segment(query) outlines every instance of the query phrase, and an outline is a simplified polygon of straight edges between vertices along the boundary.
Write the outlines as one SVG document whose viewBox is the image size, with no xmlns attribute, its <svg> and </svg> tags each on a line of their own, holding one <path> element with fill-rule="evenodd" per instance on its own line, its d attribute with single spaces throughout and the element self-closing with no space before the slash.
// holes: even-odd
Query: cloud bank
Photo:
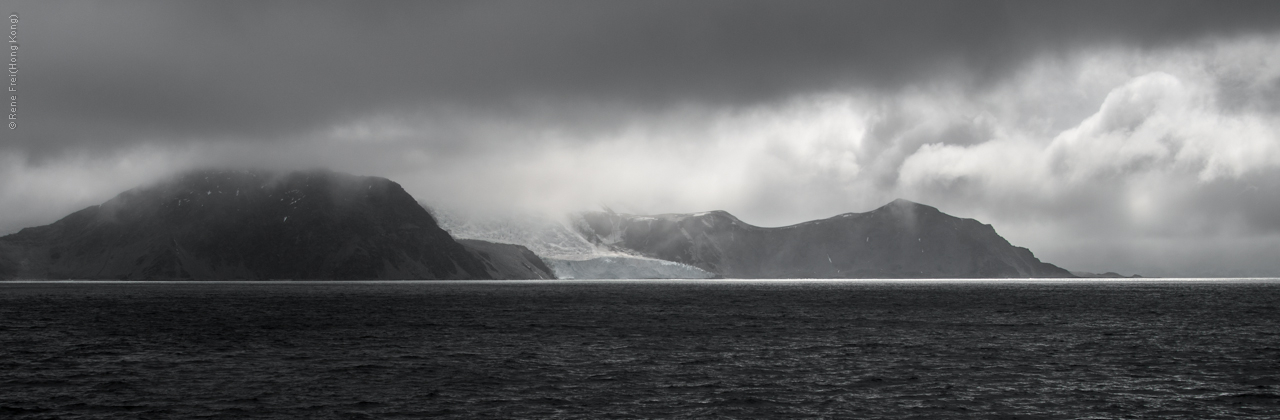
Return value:
<svg viewBox="0 0 1280 420">
<path fill-rule="evenodd" d="M 1280 36 L 1274 3 L 1130 2 L 809 3 L 800 8 L 774 3 L 623 4 L 577 3 L 336 3 L 305 9 L 289 3 L 146 3 L 76 8 L 43 2 L 23 4 L 24 126 L 0 144 L 0 232 L 41 224 L 140 184 L 183 170 L 208 166 L 320 167 L 392 178 L 424 202 L 476 209 L 511 208 L 553 212 L 599 208 L 645 213 L 727 210 L 754 224 L 776 226 L 874 208 L 900 196 L 992 224 L 1012 242 L 1069 269 L 1163 275 L 1280 275 L 1280 110 Z"/>
</svg>

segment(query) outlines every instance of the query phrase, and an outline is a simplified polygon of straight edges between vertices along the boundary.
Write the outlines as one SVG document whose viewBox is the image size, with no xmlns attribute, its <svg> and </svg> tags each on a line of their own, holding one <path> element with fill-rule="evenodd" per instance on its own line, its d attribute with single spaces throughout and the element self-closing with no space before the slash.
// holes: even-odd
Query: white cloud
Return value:
<svg viewBox="0 0 1280 420">
<path fill-rule="evenodd" d="M 1260 202 L 1273 203 L 1280 192 L 1271 187 L 1261 191 L 1255 184 L 1280 176 L 1280 115 L 1261 98 L 1280 78 L 1280 38 L 1211 40 L 1195 46 L 1153 51 L 1085 51 L 1063 64 L 1061 56 L 1048 61 L 1059 66 L 1033 65 L 1014 84 L 997 88 L 974 102 L 990 105 L 998 127 L 989 141 L 974 145 L 927 143 L 906 159 L 900 169 L 900 191 L 936 200 L 938 204 L 991 221 L 1014 242 L 1048 252 L 1049 260 L 1097 269 L 1117 244 L 1192 243 L 1198 238 L 1214 243 L 1218 248 L 1195 247 L 1222 257 L 1219 261 L 1241 262 L 1229 255 L 1243 251 L 1255 252 L 1259 239 L 1280 235 L 1264 212 L 1254 208 L 1259 202 L 1217 203 L 1221 199 L 1243 200 L 1241 190 L 1268 197 Z M 1169 246 L 1144 246 L 1152 252 L 1129 248 L 1128 253 L 1148 261 L 1148 270 L 1192 270 L 1186 261 L 1171 260 Z M 1092 100 L 1095 110 L 1068 128 L 1035 113 L 1078 108 Z M 1047 102 L 1052 105 L 1015 106 L 1029 99 Z M 1073 238 L 1074 248 L 1059 246 L 1065 238 Z M 1112 84 L 1099 100 L 1097 87 Z M 1237 246 L 1221 236 L 1239 237 Z M 1253 88 L 1225 91 L 1240 84 Z M 1178 267 L 1152 268 L 1166 262 Z M 1063 68 L 1077 75 L 1065 78 Z"/>
</svg>

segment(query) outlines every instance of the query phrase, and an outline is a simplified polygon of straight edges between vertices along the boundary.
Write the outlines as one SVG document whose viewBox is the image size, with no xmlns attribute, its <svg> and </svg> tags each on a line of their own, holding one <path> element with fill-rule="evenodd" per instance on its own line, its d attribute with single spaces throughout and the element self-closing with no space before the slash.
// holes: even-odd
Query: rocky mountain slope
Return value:
<svg viewBox="0 0 1280 420">
<path fill-rule="evenodd" d="M 104 203 L 80 210 L 52 224 L 31 228 L 0 238 L 0 278 L 47 279 L 484 279 L 505 275 L 453 239 L 400 185 L 383 178 L 353 176 L 327 171 L 316 171 L 275 174 L 262 172 L 206 170 L 187 173 L 158 184 L 127 191 Z"/>
<path fill-rule="evenodd" d="M 457 241 L 480 259 L 486 268 L 491 277 L 498 279 L 556 279 L 557 277 L 554 271 L 544 260 L 524 246 L 467 239 L 461 239 Z"/>
<path fill-rule="evenodd" d="M 961 219 L 942 213 L 936 208 L 903 200 L 897 200 L 868 213 L 850 213 L 785 227 L 765 228 L 749 225 L 722 211 L 693 214 L 672 214 L 653 216 L 624 215 L 610 212 L 592 212 L 581 214 L 586 223 L 579 226 L 580 233 L 589 241 L 603 247 L 690 265 L 728 278 L 976 278 L 1073 277 L 1067 270 L 1040 261 L 1027 249 L 1014 246 L 998 235 L 992 227 L 971 219 Z"/>
</svg>

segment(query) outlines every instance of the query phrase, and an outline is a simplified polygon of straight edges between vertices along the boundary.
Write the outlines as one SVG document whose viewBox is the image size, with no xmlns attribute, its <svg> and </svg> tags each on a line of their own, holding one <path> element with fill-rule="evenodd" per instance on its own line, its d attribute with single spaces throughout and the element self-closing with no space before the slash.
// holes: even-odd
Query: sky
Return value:
<svg viewBox="0 0 1280 420">
<path fill-rule="evenodd" d="M 993 225 L 1001 235 L 1044 260 L 1072 270 L 1163 276 L 1280 276 L 1280 2 L 1270 1 L 597 1 L 269 2 L 225 1 L 78 2 L 17 0 L 0 5 L 9 28 L 10 102 L 15 128 L 0 128 L 0 234 L 47 223 L 122 192 L 190 169 L 215 167 L 322 168 L 393 179 L 421 201 L 433 205 L 555 213 L 602 208 L 641 214 L 725 210 L 759 226 L 780 226 L 852 212 L 866 212 L 900 197 Z"/>
</svg>

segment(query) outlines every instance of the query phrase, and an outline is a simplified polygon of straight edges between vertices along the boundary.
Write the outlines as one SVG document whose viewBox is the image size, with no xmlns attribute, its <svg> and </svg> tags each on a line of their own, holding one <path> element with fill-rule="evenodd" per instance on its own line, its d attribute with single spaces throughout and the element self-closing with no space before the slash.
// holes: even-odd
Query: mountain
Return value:
<svg viewBox="0 0 1280 420">
<path fill-rule="evenodd" d="M 785 227 L 765 228 L 750 225 L 723 211 L 692 214 L 673 214 L 641 216 L 602 212 L 584 212 L 578 230 L 590 242 L 610 249 L 690 265 L 728 278 L 984 278 L 1073 277 L 1067 270 L 1039 261 L 1028 249 L 1012 246 L 990 226 L 971 219 L 961 219 L 942 213 L 936 208 L 903 200 L 897 200 L 868 213 L 851 213 Z"/>
<path fill-rule="evenodd" d="M 26 229 L 0 238 L 0 279 L 191 279 L 196 280 L 253 279 L 355 279 L 701 278 L 1073 277 L 1068 271 L 1038 260 L 1028 249 L 1011 246 L 988 225 L 943 214 L 935 208 L 900 199 L 868 213 L 852 213 L 786 227 L 765 228 L 749 225 L 725 212 L 640 216 L 601 212 L 578 213 L 566 218 L 516 218 L 484 220 L 447 214 L 438 220 L 397 184 L 384 178 L 354 176 L 328 171 L 282 173 L 206 170 L 190 172 L 157 184 L 126 191 L 100 205 L 77 211 L 50 225 Z"/>
<path fill-rule="evenodd" d="M 278 174 L 264 172 L 207 170 L 190 172 L 158 184 L 127 191 L 102 204 L 77 211 L 50 225 L 25 229 L 0 239 L 0 278 L 45 279 L 484 279 L 503 275 L 474 251 L 455 241 L 399 184 L 383 178 L 354 176 L 327 171 L 313 171 Z"/>
</svg>

